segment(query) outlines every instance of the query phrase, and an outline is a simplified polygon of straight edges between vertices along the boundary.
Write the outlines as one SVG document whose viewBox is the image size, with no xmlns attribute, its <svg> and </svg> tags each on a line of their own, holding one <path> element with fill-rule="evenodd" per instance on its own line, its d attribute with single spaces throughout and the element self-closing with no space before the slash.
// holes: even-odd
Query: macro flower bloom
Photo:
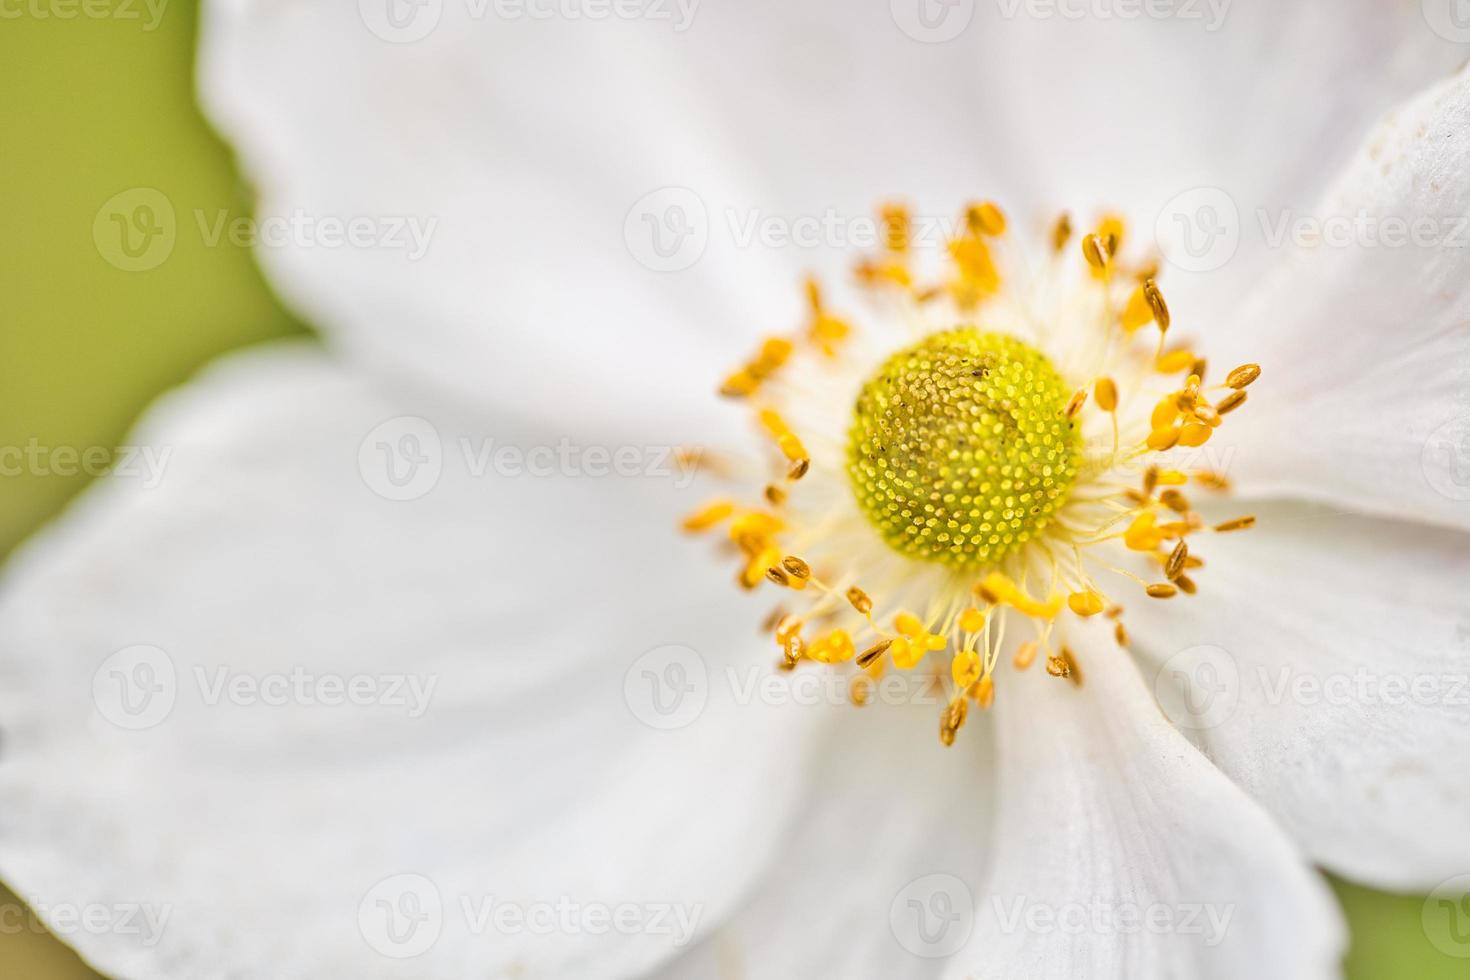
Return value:
<svg viewBox="0 0 1470 980">
<path fill-rule="evenodd" d="M 1446 237 L 1470 211 L 1470 78 L 1416 5 L 1367 0 L 1235 5 L 1215 28 L 1187 17 L 1060 17 L 1023 5 L 789 4 L 642 6 L 384 5 L 218 0 L 203 11 L 201 94 L 260 193 L 259 213 L 379 228 L 356 245 L 294 239 L 259 250 L 268 278 L 325 340 L 232 355 L 150 411 L 131 440 L 173 451 L 157 488 L 104 479 L 11 560 L 0 593 L 0 875 L 88 959 L 116 976 L 955 977 L 1301 978 L 1335 976 L 1346 936 L 1315 865 L 1380 888 L 1422 892 L 1468 870 L 1470 713 L 1451 696 L 1465 672 L 1470 518 L 1458 451 L 1470 409 L 1470 268 Z M 795 519 L 730 541 L 786 604 L 831 591 L 848 626 L 805 609 L 800 660 L 859 658 L 852 584 L 873 600 L 887 678 L 924 676 L 946 642 L 939 683 L 975 690 L 961 730 L 943 700 L 789 696 L 817 665 L 782 673 L 758 603 L 740 603 L 674 525 L 712 490 L 669 477 L 661 449 L 694 444 L 715 477 L 749 434 L 713 395 L 722 366 L 756 363 L 765 435 L 807 472 L 774 482 Z M 852 241 L 879 194 L 907 199 L 917 254 L 927 217 L 943 223 L 967 277 L 932 307 L 903 285 L 892 236 Z M 894 482 L 952 479 L 950 453 L 973 469 L 999 452 L 1026 486 L 962 493 L 926 535 Z M 1111 468 L 1114 418 L 1120 453 L 1166 431 L 1232 486 L 1219 515 L 1197 465 Z M 1362 236 L 1301 248 L 1300 227 L 1361 215 L 1371 227 L 1429 221 L 1446 234 L 1397 247 Z M 1096 562 L 1119 551 L 1146 586 L 1194 580 L 1199 593 L 1155 600 Z M 811 329 L 856 369 L 828 386 L 826 352 L 764 344 Z M 393 221 L 438 219 L 421 258 L 391 247 Z M 61 909 L 111 909 L 113 928 L 66 928 Z M 623 472 L 559 449 L 634 450 Z M 161 929 L 126 928 L 122 913 L 141 905 Z M 505 463 L 504 449 L 555 462 L 540 471 Z M 1259 522 L 1244 534 L 1206 531 L 1247 514 Z M 949 606 L 944 582 L 984 569 Z M 1054 253 L 1054 220 L 1065 210 L 1074 234 Z M 869 253 L 868 284 L 851 284 L 855 252 Z M 1247 364 L 1263 368 L 1248 390 L 1228 380 Z M 795 287 L 808 272 L 825 288 L 809 301 Z M 1249 401 L 1211 426 L 1230 393 Z M 1150 254 L 1176 231 L 1190 248 Z"/>
<path fill-rule="evenodd" d="M 1124 221 L 1112 215 L 1083 237 L 1077 263 L 1061 261 L 1072 238 L 1071 218 L 1063 214 L 1051 229 L 1051 258 L 1035 282 L 1003 283 L 1026 266 L 1005 275 L 991 252 L 1006 236 L 1006 216 L 992 201 L 967 206 L 961 230 L 947 241 L 951 267 L 926 284 L 912 266 L 911 217 L 901 205 L 884 208 L 884 254 L 857 267 L 859 278 L 896 293 L 910 337 L 896 352 L 852 354 L 852 325 L 825 309 L 819 284 L 807 282 L 811 321 L 800 337 L 767 337 L 754 357 L 727 377 L 721 393 L 754 402 L 756 417 L 775 447 L 776 470 L 754 506 L 717 498 L 687 517 L 684 529 L 698 532 L 725 525 L 742 558 L 737 582 L 748 590 L 768 581 L 809 598 L 798 613 L 779 605 L 769 619 L 787 671 L 806 659 L 829 664 L 856 661 L 851 698 L 862 705 L 887 667 L 909 670 L 942 654 L 952 693 L 940 724 L 940 738 L 951 745 L 973 702 L 989 708 L 1009 617 L 1029 619 L 1036 633 L 1014 652 L 1015 667 L 1026 670 L 1041 653 L 1049 673 L 1081 686 L 1082 672 L 1067 642 L 1069 612 L 1082 620 L 1105 613 L 1119 647 L 1129 643 L 1121 609 L 1094 579 L 1101 572 L 1134 580 L 1149 599 L 1164 600 L 1198 591 L 1191 572 L 1203 566 L 1189 542 L 1206 525 L 1181 488 L 1192 476 L 1167 462 L 1176 450 L 1203 447 L 1262 373 L 1258 364 L 1241 364 L 1206 388 L 1207 361 L 1187 348 L 1164 349 L 1171 316 L 1156 280 L 1157 262 L 1131 268 L 1122 260 Z M 872 594 L 859 583 L 876 581 L 923 613 L 893 608 L 891 628 L 879 625 Z M 1128 557 L 1097 553 L 1110 542 L 1154 560 L 1138 574 L 1121 567 Z M 1229 489 L 1228 478 L 1207 468 L 1193 480 L 1214 492 Z M 1243 515 L 1214 525 L 1216 534 L 1248 529 L 1255 518 Z M 802 639 L 808 618 L 825 624 L 819 636 Z M 1137 336 L 1150 323 L 1159 340 Z M 869 634 L 861 654 L 853 634 Z M 797 431 L 815 434 L 814 451 Z"/>
</svg>

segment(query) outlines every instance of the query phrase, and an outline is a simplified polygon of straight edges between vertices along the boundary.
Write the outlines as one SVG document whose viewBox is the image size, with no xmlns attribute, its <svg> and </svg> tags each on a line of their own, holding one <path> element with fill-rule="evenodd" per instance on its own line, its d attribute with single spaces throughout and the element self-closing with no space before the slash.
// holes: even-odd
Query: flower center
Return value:
<svg viewBox="0 0 1470 980">
<path fill-rule="evenodd" d="M 889 545 L 905 556 L 971 570 L 996 563 L 1044 529 L 1076 481 L 1082 439 L 1067 411 L 1071 390 L 1045 355 L 1015 338 L 970 327 L 939 332 L 891 356 L 866 383 L 857 398 L 848 446 L 848 475 L 860 508 Z"/>
</svg>

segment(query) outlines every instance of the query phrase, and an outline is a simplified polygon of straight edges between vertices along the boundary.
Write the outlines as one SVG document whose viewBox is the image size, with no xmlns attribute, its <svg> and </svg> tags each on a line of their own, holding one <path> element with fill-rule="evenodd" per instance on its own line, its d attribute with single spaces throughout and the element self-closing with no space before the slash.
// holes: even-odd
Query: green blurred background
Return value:
<svg viewBox="0 0 1470 980">
<path fill-rule="evenodd" d="M 250 197 L 226 149 L 201 117 L 193 96 L 193 50 L 198 14 L 195 2 L 168 0 L 154 27 L 145 4 L 107 0 L 108 18 L 35 16 L 36 10 L 67 10 L 65 0 L 7 0 L 0 23 L 0 219 L 0 405 L 0 446 L 114 447 L 149 401 L 217 354 L 246 344 L 299 333 L 306 329 L 274 299 L 248 252 L 223 240 L 211 247 L 196 230 L 193 213 L 249 215 Z M 1421 898 L 1382 894 L 1338 884 L 1354 935 L 1347 974 L 1355 980 L 1461 980 L 1470 975 L 1470 960 L 1449 958 L 1430 945 L 1420 925 Z M 93 223 L 103 205 L 120 192 L 156 188 L 173 203 L 179 230 L 168 258 L 144 272 L 119 270 L 93 243 Z M 0 554 L 59 511 L 88 481 L 85 473 L 0 475 Z M 33 917 L 0 916 L 0 977 L 45 979 L 95 977 L 71 952 L 33 926 Z M 17 898 L 0 888 L 0 905 L 13 909 Z"/>
</svg>

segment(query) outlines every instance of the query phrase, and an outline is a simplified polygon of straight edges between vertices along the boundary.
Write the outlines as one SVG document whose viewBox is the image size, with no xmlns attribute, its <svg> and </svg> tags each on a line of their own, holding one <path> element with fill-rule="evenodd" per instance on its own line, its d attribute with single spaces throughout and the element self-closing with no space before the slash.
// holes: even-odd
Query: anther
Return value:
<svg viewBox="0 0 1470 980">
<path fill-rule="evenodd" d="M 1180 539 L 1168 558 L 1165 568 L 1166 577 L 1177 582 L 1182 576 L 1188 555 L 1188 546 L 1186 540 Z"/>
<path fill-rule="evenodd" d="M 1052 244 L 1054 252 L 1061 252 L 1070 240 L 1073 230 L 1069 213 L 1064 212 L 1058 218 L 1052 229 Z"/>
<path fill-rule="evenodd" d="M 803 560 L 795 556 L 787 556 L 782 559 L 781 565 L 784 571 L 794 578 L 802 580 L 810 579 L 811 573 L 809 565 Z"/>
<path fill-rule="evenodd" d="M 1141 288 L 1146 302 L 1161 333 L 1167 332 L 1171 323 L 1171 318 L 1168 308 L 1160 291 L 1152 279 L 1144 280 Z"/>
<path fill-rule="evenodd" d="M 1099 408 L 1105 412 L 1111 413 L 1117 409 L 1118 393 L 1116 385 L 1111 378 L 1104 377 L 1097 380 L 1094 387 L 1094 397 Z"/>
<path fill-rule="evenodd" d="M 852 585 L 845 594 L 849 602 L 858 613 L 865 616 L 871 612 L 873 605 L 871 598 L 860 588 Z"/>
<path fill-rule="evenodd" d="M 859 668 L 865 669 L 869 667 L 886 653 L 892 644 L 892 639 L 885 639 L 865 649 L 857 658 L 856 663 Z"/>
<path fill-rule="evenodd" d="M 1218 415 L 1223 416 L 1235 410 L 1247 400 L 1248 393 L 1242 390 L 1236 390 L 1217 403 L 1214 410 Z"/>
<path fill-rule="evenodd" d="M 1093 590 L 1073 592 L 1068 598 L 1068 606 L 1077 615 L 1083 617 L 1093 616 L 1103 611 L 1105 604 L 1101 596 Z"/>
<path fill-rule="evenodd" d="M 1004 214 L 994 202 L 987 201 L 968 207 L 966 216 L 970 231 L 977 235 L 983 234 L 993 237 L 1001 235 L 1005 232 L 1007 223 Z"/>
<path fill-rule="evenodd" d="M 1231 371 L 1226 379 L 1226 385 L 1231 388 L 1239 390 L 1247 387 L 1260 377 L 1261 369 L 1257 364 L 1244 364 Z"/>
<path fill-rule="evenodd" d="M 941 742 L 946 746 L 952 746 L 956 733 L 966 720 L 968 709 L 968 702 L 961 696 L 950 702 L 942 717 L 940 731 Z"/>
<path fill-rule="evenodd" d="M 705 506 L 686 517 L 682 525 L 684 530 L 694 532 L 706 530 L 722 522 L 731 516 L 734 511 L 734 504 L 729 501 L 715 501 Z"/>
<path fill-rule="evenodd" d="M 1161 599 L 1166 599 L 1174 597 L 1179 592 L 1175 585 L 1168 583 L 1150 584 L 1146 589 L 1146 594 L 1152 598 Z"/>
<path fill-rule="evenodd" d="M 1106 271 L 1111 258 L 1106 241 L 1099 235 L 1094 232 L 1084 237 L 1082 244 L 1083 255 L 1089 266 L 1100 272 Z"/>
<path fill-rule="evenodd" d="M 1086 389 L 1080 389 L 1074 393 L 1069 401 L 1064 413 L 1066 417 L 1070 419 L 1075 417 L 1080 411 L 1087 399 L 1088 393 Z"/>
<path fill-rule="evenodd" d="M 1256 522 L 1256 517 L 1247 515 L 1216 525 L 1214 530 L 1221 533 L 1247 529 L 1253 527 Z"/>
</svg>

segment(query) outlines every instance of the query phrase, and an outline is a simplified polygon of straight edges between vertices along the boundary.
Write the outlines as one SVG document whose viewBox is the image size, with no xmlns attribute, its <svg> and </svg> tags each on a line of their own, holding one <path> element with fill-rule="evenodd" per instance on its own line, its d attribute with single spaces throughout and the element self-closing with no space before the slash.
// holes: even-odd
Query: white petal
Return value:
<svg viewBox="0 0 1470 980">
<path fill-rule="evenodd" d="M 989 844 L 992 730 L 983 717 L 974 714 L 952 748 L 944 749 L 936 735 L 945 695 L 901 682 L 914 675 L 890 675 L 890 694 L 860 710 L 854 710 L 821 751 L 821 767 L 773 866 L 778 869 L 719 933 L 667 969 L 666 980 L 718 980 L 733 975 L 778 980 L 831 976 L 852 980 L 937 976 L 974 927 L 973 913 Z M 918 917 L 942 902 L 955 911 L 955 919 L 930 921 L 922 933 Z"/>
<path fill-rule="evenodd" d="M 1128 614 L 1134 643 L 1148 658 L 1165 710 L 1186 729 L 1197 734 L 1210 758 L 1272 812 L 1313 859 L 1344 875 L 1383 888 L 1423 891 L 1470 866 L 1470 844 L 1464 832 L 1470 797 L 1463 777 L 1470 737 L 1470 539 L 1461 534 L 1296 506 L 1274 505 L 1258 510 L 1260 525 L 1250 533 L 1220 536 L 1198 547 L 1207 564 L 1198 576 L 1202 593 L 1187 606 L 1134 604 Z"/>
<path fill-rule="evenodd" d="M 795 279 L 807 266 L 833 273 L 874 237 L 868 218 L 877 199 L 904 194 L 915 201 L 931 241 L 968 196 L 994 196 L 1016 212 L 1019 227 L 1050 219 L 1049 208 L 1126 206 L 1142 219 L 1142 240 L 1172 197 L 1205 183 L 1227 188 L 1244 209 L 1297 196 L 1332 165 L 1367 121 L 1458 54 L 1429 30 L 1414 5 L 1362 0 L 1245 9 L 1233 4 L 1221 31 L 1208 4 L 1183 4 L 1173 19 L 1063 15 L 1056 5 L 901 0 L 863 5 L 621 3 L 598 8 L 647 12 L 636 19 L 558 13 L 584 5 L 546 0 L 362 0 L 354 4 L 217 0 L 207 11 L 201 66 L 202 95 L 263 193 L 259 217 L 281 234 L 260 249 L 273 282 L 315 323 L 361 357 L 422 373 L 466 396 L 566 420 L 595 414 L 607 426 L 667 424 L 670 404 L 682 420 L 703 404 L 721 369 L 750 353 L 755 333 L 796 329 L 804 315 Z M 374 247 L 322 247 L 315 231 L 322 220 L 367 220 Z M 399 217 L 434 223 L 422 253 L 383 224 Z M 1217 323 L 1221 311 L 1180 298 L 1181 309 Z"/>
<path fill-rule="evenodd" d="M 668 959 L 727 912 L 763 869 L 795 796 L 810 729 L 824 715 L 736 702 L 718 672 L 749 663 L 750 612 L 727 600 L 723 573 L 669 574 L 693 555 L 671 532 L 680 497 L 648 453 L 642 476 L 606 476 L 580 446 L 568 463 L 528 454 L 520 477 L 506 456 L 477 478 L 459 440 L 529 449 L 560 442 L 509 428 L 471 429 L 434 402 L 373 387 L 304 347 L 236 357 L 159 407 L 137 442 L 170 453 L 160 484 L 120 475 L 102 482 L 9 568 L 0 609 L 0 864 L 9 883 L 99 968 L 131 977 L 472 975 L 516 968 L 528 976 L 623 976 Z M 116 921 L 100 932 L 62 924 L 62 914 L 95 903 L 168 915 L 160 937 Z M 388 932 L 388 914 L 417 901 L 426 918 L 418 931 Z M 400 486 L 388 481 L 383 452 L 413 449 L 426 461 L 413 471 L 396 455 Z M 479 919 L 494 900 L 527 920 Z M 656 710 L 649 674 L 670 687 Z M 621 914 L 616 928 L 580 916 Z"/>
<path fill-rule="evenodd" d="M 1323 245 L 1287 252 L 1275 277 L 1258 292 L 1236 328 L 1230 363 L 1247 358 L 1264 364 L 1264 377 L 1250 392 L 1251 404 L 1229 423 L 1230 467 L 1249 493 L 1303 495 L 1381 514 L 1470 528 L 1470 205 L 1470 187 L 1463 178 L 1470 169 L 1470 75 L 1462 73 L 1400 108 L 1372 135 L 1352 165 L 1313 212 L 1284 217 L 1334 222 Z"/>
<path fill-rule="evenodd" d="M 967 186 L 984 172 L 984 145 L 963 101 L 933 101 L 930 87 L 960 91 L 971 64 L 964 50 L 934 50 L 905 38 L 882 7 L 815 16 L 787 4 L 699 7 L 691 29 L 660 21 L 502 19 L 495 3 L 444 4 L 434 32 L 418 43 L 390 44 L 364 26 L 390 3 L 349 4 L 218 3 L 207 18 L 201 84 L 206 103 L 237 141 L 263 194 L 262 217 L 407 215 L 437 221 L 426 252 L 416 261 L 393 249 L 264 248 L 261 258 L 287 296 L 355 351 L 445 380 L 467 396 L 585 423 L 658 425 L 707 405 L 722 372 L 750 354 L 758 334 L 797 329 L 804 313 L 799 274 L 828 260 L 832 248 L 762 245 L 753 222 L 799 217 L 868 223 L 878 195 L 923 188 L 954 213 Z M 649 224 L 666 218 L 699 230 L 676 249 L 676 228 L 657 232 L 670 255 L 655 253 Z M 679 19 L 677 3 L 657 7 Z"/>
<path fill-rule="evenodd" d="M 1179 735 L 1158 713 L 1130 660 L 1105 638 L 1075 649 L 1086 681 L 1080 691 L 1034 667 L 1022 675 L 1007 674 L 997 692 L 999 779 L 993 864 L 970 947 L 956 959 L 954 975 L 981 978 L 1222 978 L 1254 977 L 1287 980 L 1334 976 L 1344 936 L 1328 892 L 1269 818 Z"/>
</svg>

